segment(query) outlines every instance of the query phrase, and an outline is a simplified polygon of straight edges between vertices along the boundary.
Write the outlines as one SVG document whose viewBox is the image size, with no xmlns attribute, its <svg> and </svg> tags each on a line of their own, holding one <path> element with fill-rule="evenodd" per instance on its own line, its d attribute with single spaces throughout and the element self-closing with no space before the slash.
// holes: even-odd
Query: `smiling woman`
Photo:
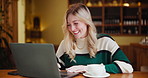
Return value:
<svg viewBox="0 0 148 78">
<path fill-rule="evenodd" d="M 75 38 L 83 38 L 87 36 L 87 24 L 86 24 L 83 22 L 78 19 L 80 18 L 73 16 L 75 15 L 70 14 L 68 18 L 68 23 L 67 27 L 68 25 L 68 30 L 73 34 Z"/>
<path fill-rule="evenodd" d="M 106 70 L 106 72 L 113 73 L 132 73 L 133 71 L 132 64 L 131 66 L 130 62 L 126 56 L 112 37 L 106 34 L 99 34 L 97 38 L 97 34 L 95 26 L 92 21 L 90 12 L 88 8 L 83 4 L 82 3 L 78 3 L 70 6 L 68 10 L 67 10 L 64 18 L 65 20 L 63 26 L 64 38 L 60 44 L 56 54 L 58 59 L 59 64 L 61 65 L 61 69 L 67 69 L 68 72 L 82 72 L 86 71 L 86 68 L 88 64 L 98 64 L 98 65 L 102 64 L 104 68 L 101 69 Z"/>
</svg>

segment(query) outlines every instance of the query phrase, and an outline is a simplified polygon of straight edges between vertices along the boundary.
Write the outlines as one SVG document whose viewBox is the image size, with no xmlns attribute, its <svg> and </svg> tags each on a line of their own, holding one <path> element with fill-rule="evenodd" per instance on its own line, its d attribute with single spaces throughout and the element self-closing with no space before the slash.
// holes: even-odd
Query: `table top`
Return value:
<svg viewBox="0 0 148 78">
<path fill-rule="evenodd" d="M 132 46 L 141 48 L 148 49 L 148 45 L 144 44 L 136 43 L 132 43 L 129 45 L 133 45 Z"/>
<path fill-rule="evenodd" d="M 118 74 L 109 74 L 111 75 L 107 78 L 148 78 L 148 72 L 147 72 L 133 71 L 135 72 L 128 74 L 130 73 Z M 14 70 L 0 70 L 0 78 L 27 78 L 29 77 L 24 77 L 16 75 L 16 76 L 6 74 L 11 71 L 16 71 Z M 81 74 L 72 78 L 87 78 L 85 77 Z"/>
</svg>

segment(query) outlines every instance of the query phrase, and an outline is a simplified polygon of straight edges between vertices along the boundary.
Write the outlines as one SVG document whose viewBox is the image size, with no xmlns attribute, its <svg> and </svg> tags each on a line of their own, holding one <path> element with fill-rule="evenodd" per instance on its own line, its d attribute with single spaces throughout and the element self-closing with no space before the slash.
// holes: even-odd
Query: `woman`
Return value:
<svg viewBox="0 0 148 78">
<path fill-rule="evenodd" d="M 93 23 L 89 9 L 83 4 L 79 3 L 78 3 L 70 6 L 65 15 L 65 20 L 63 25 L 64 39 L 60 44 L 56 54 L 58 59 L 59 64 L 61 65 L 61 69 L 63 69 L 67 68 L 68 71 L 75 72 L 80 72 L 85 71 L 85 69 L 86 65 L 91 64 L 99 64 L 103 63 L 105 66 L 106 71 L 110 73 L 132 73 L 133 71 L 133 69 L 128 59 L 122 51 L 117 44 L 109 35 L 105 34 L 100 34 L 97 38 L 97 34 L 96 29 Z"/>
</svg>

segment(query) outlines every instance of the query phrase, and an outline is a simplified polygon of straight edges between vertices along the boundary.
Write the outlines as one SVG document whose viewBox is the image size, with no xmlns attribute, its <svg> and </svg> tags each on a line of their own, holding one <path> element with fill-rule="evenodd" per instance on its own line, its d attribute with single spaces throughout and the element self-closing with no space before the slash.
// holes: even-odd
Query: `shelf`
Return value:
<svg viewBox="0 0 148 78">
<path fill-rule="evenodd" d="M 123 19 L 138 19 L 138 16 L 123 16 Z"/>
<path fill-rule="evenodd" d="M 98 31 L 98 33 L 106 33 L 112 35 L 127 35 L 131 36 L 131 35 L 135 36 L 144 35 L 148 34 L 148 3 L 147 3 L 141 2 L 140 4 L 139 0 L 106 0 L 90 0 L 91 2 L 91 6 L 87 7 L 89 8 L 92 15 L 92 19 Z M 83 4 L 87 4 L 89 0 L 81 0 L 85 3 Z M 125 3 L 129 3 L 129 6 L 126 6 L 122 4 Z M 144 5 L 142 4 L 144 3 Z M 77 1 L 79 0 L 76 0 Z"/>
<path fill-rule="evenodd" d="M 120 24 L 104 24 L 104 26 L 120 26 Z"/>
<path fill-rule="evenodd" d="M 93 19 L 102 19 L 102 16 L 92 16 Z"/>
<path fill-rule="evenodd" d="M 123 33 L 119 35 L 126 36 L 144 36 L 141 34 L 126 34 Z"/>
<path fill-rule="evenodd" d="M 138 5 L 134 6 L 130 5 L 132 6 L 126 6 L 119 4 L 115 5 L 111 5 L 106 4 L 102 5 L 96 5 L 86 6 L 91 8 L 92 7 L 117 7 L 130 8 L 138 8 L 139 6 Z M 144 5 L 144 7 L 145 7 L 145 6 Z"/>
<path fill-rule="evenodd" d="M 133 24 L 129 25 L 124 25 L 123 23 L 123 27 L 126 26 L 124 27 L 128 26 L 132 26 L 130 27 L 135 26 L 140 26 L 138 25 Z"/>
<path fill-rule="evenodd" d="M 102 7 L 122 7 L 122 5 L 105 5 Z"/>
<path fill-rule="evenodd" d="M 91 4 L 87 4 L 85 5 L 89 8 L 98 7 L 103 7 L 103 5 L 99 5 L 95 4 L 96 5 Z"/>
<path fill-rule="evenodd" d="M 94 25 L 97 27 L 102 27 L 102 25 Z"/>
<path fill-rule="evenodd" d="M 144 25 L 141 25 L 141 27 L 148 27 L 148 24 Z"/>
</svg>

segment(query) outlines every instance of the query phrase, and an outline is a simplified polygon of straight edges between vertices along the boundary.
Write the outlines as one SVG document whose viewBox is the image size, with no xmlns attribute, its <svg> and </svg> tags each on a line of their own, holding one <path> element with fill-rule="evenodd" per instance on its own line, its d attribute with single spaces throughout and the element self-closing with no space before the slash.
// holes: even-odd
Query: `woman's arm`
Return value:
<svg viewBox="0 0 148 78">
<path fill-rule="evenodd" d="M 112 63 L 107 65 L 105 65 L 106 71 L 112 73 L 132 73 L 133 71 L 133 70 L 132 66 L 130 62 L 126 56 L 119 47 L 118 49 L 112 56 Z"/>
<path fill-rule="evenodd" d="M 98 42 L 99 46 L 98 44 L 99 49 L 103 50 L 107 50 L 107 51 L 111 52 L 111 58 L 110 56 L 111 60 L 111 63 L 106 65 L 105 66 L 107 72 L 112 73 L 132 73 L 133 71 L 132 64 L 131 66 L 130 62 L 127 57 L 123 52 L 115 41 L 112 37 L 106 34 L 101 35 L 103 34 L 101 34 L 98 38 Z"/>
<path fill-rule="evenodd" d="M 58 48 L 56 53 L 57 61 L 60 66 L 60 69 L 63 69 L 61 70 L 65 69 L 64 66 L 65 64 L 60 58 L 64 53 L 65 52 L 64 47 L 64 43 L 63 42 L 65 41 L 62 40 Z"/>
</svg>

